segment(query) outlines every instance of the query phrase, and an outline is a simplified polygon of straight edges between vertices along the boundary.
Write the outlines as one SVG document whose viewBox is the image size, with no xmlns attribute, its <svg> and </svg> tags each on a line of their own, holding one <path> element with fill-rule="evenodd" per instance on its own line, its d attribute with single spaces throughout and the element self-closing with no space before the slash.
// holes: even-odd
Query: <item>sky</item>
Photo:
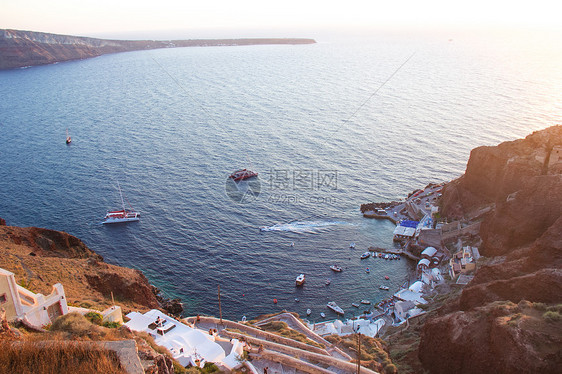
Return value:
<svg viewBox="0 0 562 374">
<path fill-rule="evenodd" d="M 313 37 L 302 33 L 312 33 L 316 30 L 354 30 L 388 28 L 521 27 L 561 28 L 560 13 L 555 7 L 556 1 L 552 0 L 521 1 L 517 0 L 385 0 L 348 0 L 342 1 L 320 0 L 288 0 L 278 1 L 256 0 L 155 0 L 151 1 L 137 0 L 0 0 L 0 28 L 36 31 L 70 35 L 114 37 L 133 36 L 145 37 L 150 34 L 181 38 L 192 35 L 217 37 L 223 32 L 225 37 L 251 37 L 269 33 L 273 36 L 292 36 Z"/>
</svg>

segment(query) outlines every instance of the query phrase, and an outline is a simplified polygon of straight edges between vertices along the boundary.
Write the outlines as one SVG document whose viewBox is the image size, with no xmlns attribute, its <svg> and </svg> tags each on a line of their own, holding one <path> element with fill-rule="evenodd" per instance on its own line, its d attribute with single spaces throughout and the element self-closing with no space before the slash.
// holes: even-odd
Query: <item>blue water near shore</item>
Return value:
<svg viewBox="0 0 562 374">
<path fill-rule="evenodd" d="M 217 285 L 221 286 L 223 316 L 232 319 L 286 309 L 302 313 L 310 307 L 316 320 L 328 301 L 335 300 L 350 316 L 358 311 L 350 305 L 364 298 L 377 301 L 390 294 L 377 288 L 381 283 L 395 289 L 407 278 L 409 262 L 358 258 L 369 246 L 392 247 L 392 223 L 361 218 L 359 207 L 362 202 L 397 200 L 430 182 L 448 181 L 462 174 L 472 148 L 517 138 L 560 122 L 562 82 L 561 52 L 547 43 L 505 39 L 415 37 L 322 41 L 315 45 L 184 48 L 113 54 L 87 60 L 0 72 L 0 214 L 10 225 L 43 227 L 70 232 L 111 263 L 141 269 L 167 296 L 182 298 L 187 314 L 218 314 Z M 240 203 L 232 199 L 226 176 L 237 168 L 250 167 L 259 172 L 259 194 Z M 118 181 L 131 204 L 142 214 L 141 222 L 109 226 L 100 224 L 106 210 L 119 208 Z M 308 277 L 304 288 L 295 289 L 294 280 L 300 272 Z M 336 275 L 328 267 L 335 263 L 345 268 Z M 64 142 L 67 127 L 74 141 L 68 147 Z M 392 77 L 397 68 L 415 51 L 415 55 Z M 274 228 L 260 232 L 260 225 Z"/>
</svg>

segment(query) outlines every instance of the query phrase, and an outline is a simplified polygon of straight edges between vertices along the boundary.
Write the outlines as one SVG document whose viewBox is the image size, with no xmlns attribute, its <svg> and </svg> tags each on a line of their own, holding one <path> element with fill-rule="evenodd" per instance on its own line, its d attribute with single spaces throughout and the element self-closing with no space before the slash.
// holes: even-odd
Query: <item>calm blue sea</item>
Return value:
<svg viewBox="0 0 562 374">
<path fill-rule="evenodd" d="M 457 37 L 392 35 L 349 40 L 320 41 L 315 45 L 182 48 L 114 54 L 81 61 L 0 72 L 0 214 L 10 225 L 43 227 L 65 231 L 78 237 L 110 263 L 141 269 L 168 297 L 181 297 L 187 314 L 218 314 L 217 286 L 221 285 L 223 317 L 233 319 L 286 309 L 302 313 L 310 307 L 316 320 L 328 301 L 335 300 L 350 315 L 358 312 L 350 304 L 364 298 L 377 302 L 390 293 L 377 289 L 381 283 L 395 289 L 407 278 L 409 262 L 358 258 L 370 246 L 391 247 L 392 223 L 363 219 L 358 206 L 365 202 L 395 200 L 430 182 L 448 181 L 462 174 L 472 148 L 521 137 L 561 121 L 562 51 L 547 39 L 533 40 L 465 35 Z M 100 224 L 106 210 L 119 208 L 118 182 L 129 202 L 142 214 L 141 222 L 108 226 Z M 259 171 L 259 181 L 241 185 L 242 193 L 228 183 L 227 176 L 239 167 Z M 295 289 L 294 280 L 300 272 L 308 277 L 303 289 Z M 328 266 L 340 264 L 345 271 L 334 275 Z M 70 146 L 65 145 L 66 128 L 74 140 Z"/>
</svg>

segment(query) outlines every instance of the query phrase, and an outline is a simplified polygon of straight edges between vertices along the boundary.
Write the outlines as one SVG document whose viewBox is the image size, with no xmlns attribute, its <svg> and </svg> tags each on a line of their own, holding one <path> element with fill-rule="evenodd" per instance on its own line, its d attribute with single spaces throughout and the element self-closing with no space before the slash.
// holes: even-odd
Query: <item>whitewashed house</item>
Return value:
<svg viewBox="0 0 562 374">
<path fill-rule="evenodd" d="M 0 268 L 0 308 L 5 309 L 7 321 L 12 321 L 20 319 L 36 327 L 41 327 L 52 323 L 57 317 L 68 313 L 68 308 L 64 291 L 62 284 L 58 283 L 53 286 L 53 290 L 50 295 L 46 296 L 40 294 L 36 294 L 24 288 L 16 283 L 14 274 L 6 270 Z"/>
</svg>

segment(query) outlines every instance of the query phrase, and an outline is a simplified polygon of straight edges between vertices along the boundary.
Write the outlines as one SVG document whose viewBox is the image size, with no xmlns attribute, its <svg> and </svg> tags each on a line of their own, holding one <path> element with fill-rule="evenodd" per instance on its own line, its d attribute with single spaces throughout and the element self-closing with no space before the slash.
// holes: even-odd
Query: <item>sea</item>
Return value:
<svg viewBox="0 0 562 374">
<path fill-rule="evenodd" d="M 109 263 L 139 269 L 166 297 L 182 299 L 186 315 L 205 314 L 235 319 L 286 310 L 303 314 L 310 307 L 312 321 L 321 321 L 320 312 L 336 317 L 325 305 L 334 300 L 351 318 L 369 307 L 354 308 L 351 304 L 365 299 L 377 304 L 412 278 L 412 263 L 406 260 L 359 259 L 369 246 L 392 248 L 392 222 L 362 218 L 360 204 L 404 199 L 410 191 L 461 176 L 472 149 L 523 137 L 534 131 L 561 123 L 562 57 L 559 40 L 550 35 L 467 33 L 458 34 L 420 33 L 379 33 L 346 38 L 317 39 L 317 44 L 173 48 L 104 55 L 96 58 L 0 72 L 0 215 L 9 225 L 45 227 L 74 234 Z M 121 209 L 120 186 L 126 203 L 141 213 L 141 221 L 104 226 L 101 222 L 107 210 Z M 257 172 L 259 177 L 236 184 L 228 176 L 243 167 Z M 307 276 L 303 287 L 295 287 L 295 279 L 301 272 Z M 341 274 L 330 271 L 331 264 L 343 267 Z M 72 138 L 70 146 L 65 144 L 66 130 Z M 379 290 L 380 284 L 390 286 L 390 291 Z"/>
</svg>

